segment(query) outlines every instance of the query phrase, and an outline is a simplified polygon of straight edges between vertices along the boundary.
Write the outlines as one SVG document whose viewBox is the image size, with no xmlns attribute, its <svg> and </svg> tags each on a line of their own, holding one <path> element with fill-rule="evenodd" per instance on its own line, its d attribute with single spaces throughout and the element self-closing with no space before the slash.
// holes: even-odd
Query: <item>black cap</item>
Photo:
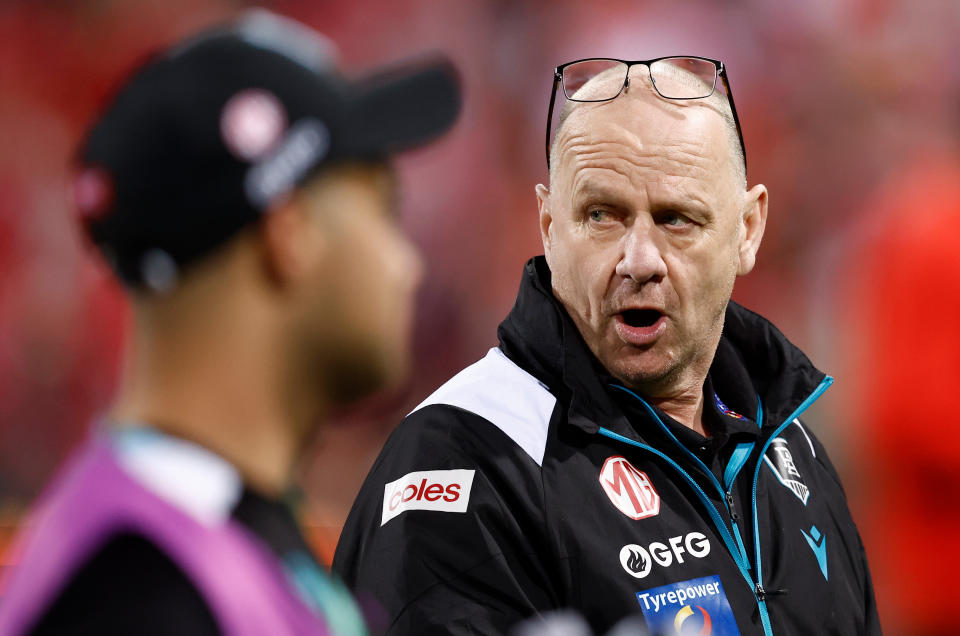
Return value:
<svg viewBox="0 0 960 636">
<path fill-rule="evenodd" d="M 272 201 L 304 182 L 321 167 L 342 160 L 380 160 L 398 152 L 430 141 L 452 126 L 461 104 L 455 69 L 443 59 L 382 71 L 362 81 L 349 82 L 337 73 L 332 43 L 301 23 L 256 9 L 231 25 L 207 31 L 150 59 L 128 80 L 90 133 L 80 152 L 80 170 L 75 183 L 76 202 L 83 224 L 123 281 L 162 289 L 174 281 L 178 269 L 209 251 L 261 215 Z"/>
</svg>

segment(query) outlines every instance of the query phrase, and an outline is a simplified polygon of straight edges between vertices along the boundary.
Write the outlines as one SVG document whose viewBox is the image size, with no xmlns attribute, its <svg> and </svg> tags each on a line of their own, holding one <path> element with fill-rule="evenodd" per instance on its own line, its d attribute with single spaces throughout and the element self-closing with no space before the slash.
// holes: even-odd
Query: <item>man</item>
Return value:
<svg viewBox="0 0 960 636">
<path fill-rule="evenodd" d="M 544 254 L 527 263 L 515 307 L 499 328 L 499 346 L 441 387 L 402 422 L 374 465 L 341 536 L 333 567 L 358 594 L 372 594 L 387 608 L 394 634 L 499 634 L 523 618 L 565 607 L 576 609 L 599 634 L 629 615 L 640 615 L 652 634 L 768 635 L 873 634 L 879 631 L 867 564 L 837 476 L 819 442 L 798 419 L 831 382 L 769 322 L 730 301 L 735 278 L 752 270 L 767 217 L 767 191 L 762 185 L 746 188 L 743 147 L 733 103 L 715 88 L 719 78 L 730 91 L 722 62 L 700 58 L 671 58 L 641 62 L 590 59 L 558 67 L 555 79 L 568 99 L 550 152 L 550 187 L 536 186 Z"/>
<path fill-rule="evenodd" d="M 360 634 L 366 631 L 350 597 L 313 559 L 287 502 L 298 458 L 326 411 L 400 378 L 407 366 L 407 334 L 421 262 L 392 215 L 393 183 L 387 160 L 391 153 L 429 141 L 450 127 L 460 106 L 453 70 L 443 61 L 408 70 L 394 69 L 362 83 L 348 82 L 337 75 L 329 43 L 300 24 L 257 11 L 230 25 L 206 32 L 154 57 L 127 82 L 89 136 L 82 151 L 76 195 L 86 229 L 130 291 L 133 307 L 132 347 L 119 393 L 107 419 L 46 493 L 20 541 L 19 566 L 6 585 L 0 611 L 0 633 L 272 634 Z"/>
</svg>

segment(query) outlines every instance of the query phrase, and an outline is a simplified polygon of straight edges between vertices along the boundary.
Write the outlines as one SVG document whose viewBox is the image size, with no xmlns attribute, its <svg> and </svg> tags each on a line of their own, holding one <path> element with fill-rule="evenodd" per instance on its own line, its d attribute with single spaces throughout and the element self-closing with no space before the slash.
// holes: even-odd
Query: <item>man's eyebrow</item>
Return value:
<svg viewBox="0 0 960 636">
<path fill-rule="evenodd" d="M 575 177 L 571 190 L 573 200 L 580 202 L 585 199 L 598 198 L 608 199 L 610 203 L 619 204 L 625 202 L 629 197 L 625 195 L 622 188 L 608 183 L 604 180 L 599 180 L 594 177 L 584 176 L 582 174 Z"/>
<path fill-rule="evenodd" d="M 690 188 L 670 188 L 664 191 L 657 189 L 647 191 L 647 207 L 652 211 L 672 209 L 691 212 L 712 217 L 715 212 L 705 193 L 698 187 Z M 607 204 L 632 208 L 633 204 L 629 192 L 624 192 L 621 187 L 609 183 L 604 179 L 598 179 L 593 176 L 577 176 L 571 192 L 574 204 L 581 204 L 596 199 L 603 199 Z"/>
<path fill-rule="evenodd" d="M 591 177 L 583 177 L 578 175 L 573 184 L 574 191 L 578 193 L 589 193 L 598 192 L 605 193 L 612 189 L 603 182 Z"/>
<path fill-rule="evenodd" d="M 655 192 L 650 194 L 648 204 L 650 210 L 664 210 L 671 209 L 681 212 L 685 211 L 713 218 L 716 213 L 714 206 L 709 203 L 703 193 L 698 189 L 681 192 L 672 188 L 668 193 Z"/>
<path fill-rule="evenodd" d="M 631 179 L 629 168 L 625 169 L 618 161 L 603 161 L 597 162 L 591 155 L 603 155 L 603 153 L 594 150 L 589 153 L 581 153 L 578 159 L 574 174 L 572 175 L 571 190 L 577 194 L 582 192 L 592 194 L 616 195 L 624 187 L 620 180 L 630 183 Z"/>
</svg>

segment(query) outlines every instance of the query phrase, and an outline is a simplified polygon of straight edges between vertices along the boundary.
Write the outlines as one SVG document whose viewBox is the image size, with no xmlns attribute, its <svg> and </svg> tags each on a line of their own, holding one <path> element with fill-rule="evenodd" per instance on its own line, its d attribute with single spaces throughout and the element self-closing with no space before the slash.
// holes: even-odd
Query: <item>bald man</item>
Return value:
<svg viewBox="0 0 960 636">
<path fill-rule="evenodd" d="M 799 418 L 832 382 L 770 323 L 730 300 L 735 280 L 753 268 L 767 218 L 767 191 L 761 184 L 748 188 L 739 125 L 722 62 L 700 58 L 669 58 L 642 62 L 586 60 L 557 67 L 556 80 L 567 100 L 550 149 L 550 184 L 536 186 L 544 255 L 527 262 L 515 306 L 498 331 L 499 345 L 441 387 L 403 420 L 372 469 L 342 534 L 333 566 L 359 594 L 376 597 L 392 618 L 391 634 L 502 634 L 520 619 L 572 607 L 600 634 L 623 619 L 642 620 L 651 634 L 787 635 L 880 633 L 868 566 L 838 478 L 821 444 Z"/>
</svg>

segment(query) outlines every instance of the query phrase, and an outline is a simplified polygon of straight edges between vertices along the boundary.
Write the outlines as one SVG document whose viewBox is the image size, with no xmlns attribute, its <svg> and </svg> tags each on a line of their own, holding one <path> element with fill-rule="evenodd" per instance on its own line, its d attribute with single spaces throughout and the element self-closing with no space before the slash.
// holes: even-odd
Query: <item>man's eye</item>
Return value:
<svg viewBox="0 0 960 636">
<path fill-rule="evenodd" d="M 610 219 L 610 215 L 606 210 L 601 209 L 593 209 L 589 211 L 589 217 L 591 221 L 598 222 L 602 222 Z"/>
<path fill-rule="evenodd" d="M 678 227 L 682 227 L 690 223 L 690 219 L 684 215 L 677 212 L 667 212 L 662 215 L 660 220 L 663 224 Z"/>
</svg>

